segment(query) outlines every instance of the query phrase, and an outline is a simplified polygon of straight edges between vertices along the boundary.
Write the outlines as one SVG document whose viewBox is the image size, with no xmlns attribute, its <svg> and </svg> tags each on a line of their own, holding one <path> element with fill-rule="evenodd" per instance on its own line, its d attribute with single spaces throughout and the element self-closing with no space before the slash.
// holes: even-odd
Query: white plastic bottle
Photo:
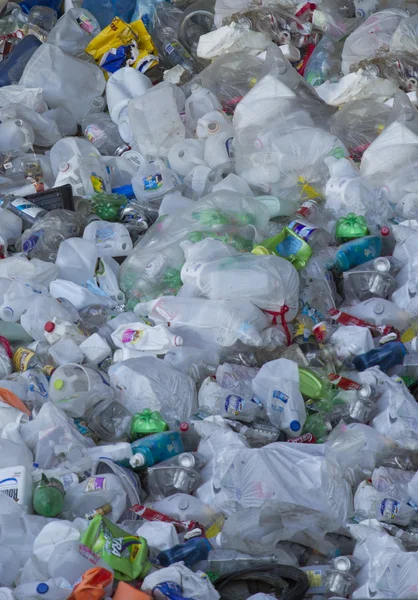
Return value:
<svg viewBox="0 0 418 600">
<path fill-rule="evenodd" d="M 55 263 L 60 268 L 59 277 L 61 278 L 82 285 L 89 279 L 94 276 L 98 255 L 98 250 L 96 245 L 92 241 L 81 238 L 74 237 L 63 241 L 60 245 Z"/>
<path fill-rule="evenodd" d="M 183 344 L 183 340 L 181 336 L 173 334 L 167 326 L 161 324 L 153 327 L 140 322 L 122 324 L 111 336 L 113 342 L 117 347 L 152 352 L 156 354 L 164 354 L 172 348 Z"/>
<path fill-rule="evenodd" d="M 213 523 L 216 519 L 216 514 L 211 507 L 205 504 L 197 498 L 189 495 L 188 494 L 178 493 L 153 503 L 153 508 L 158 511 L 179 520 L 195 520 L 205 527 Z"/>
<path fill-rule="evenodd" d="M 127 256 L 133 247 L 132 240 L 128 230 L 122 223 L 113 223 L 105 221 L 92 221 L 85 229 L 83 235 L 83 239 L 89 240 L 95 243 L 97 248 L 99 257 L 106 256 L 114 257 Z"/>
<path fill-rule="evenodd" d="M 16 215 L 10 211 L 0 208 L 0 236 L 9 244 L 13 244 L 20 236 L 22 232 L 22 220 Z"/>
<path fill-rule="evenodd" d="M 132 358 L 140 358 L 146 356 L 156 356 L 156 353 L 152 352 L 144 352 L 128 348 L 122 348 L 124 349 L 119 349 L 114 352 L 113 358 L 113 362 L 116 363 L 131 359 Z"/>
<path fill-rule="evenodd" d="M 106 91 L 106 97 L 110 115 L 114 123 L 118 124 L 120 134 L 123 140 L 127 143 L 132 142 L 133 136 L 128 113 L 128 105 L 131 100 L 140 96 L 152 87 L 151 80 L 143 74 L 133 68 L 126 66 L 113 73 L 107 82 Z"/>
<path fill-rule="evenodd" d="M 14 590 L 14 595 L 17 600 L 26 600 L 36 598 L 41 598 L 47 600 L 66 600 L 72 591 L 72 586 L 67 580 L 61 577 L 54 579 L 49 579 L 45 582 L 41 581 L 19 584 Z"/>
<path fill-rule="evenodd" d="M 33 287 L 22 281 L 9 278 L 0 278 L 0 318 L 5 321 L 17 322 L 32 300 L 39 295 L 49 296 L 47 289 L 43 286 Z"/>
<path fill-rule="evenodd" d="M 205 139 L 211 135 L 215 135 L 221 132 L 226 132 L 233 136 L 234 131 L 231 119 L 220 110 L 212 110 L 198 119 L 196 129 L 196 135 L 198 138 Z"/>
<path fill-rule="evenodd" d="M 284 431 L 291 437 L 296 437 L 300 434 L 306 419 L 306 411 L 304 401 L 299 389 L 299 376 L 298 365 L 293 361 L 286 359 L 279 359 L 265 363 L 251 383 L 256 397 L 263 403 L 267 410 L 267 413 L 272 424 L 278 427 Z"/>
<path fill-rule="evenodd" d="M 35 133 L 31 126 L 20 119 L 13 120 L 12 119 L 3 121 L 0 125 L 0 152 L 6 153 L 12 150 L 20 150 L 23 152 L 27 152 L 32 146 L 35 140 Z"/>
<path fill-rule="evenodd" d="M 168 153 L 168 160 L 171 168 L 179 175 L 184 176 L 197 165 L 206 166 L 206 162 L 204 160 L 205 142 L 203 140 L 191 139 L 187 139 L 172 146 Z"/>
<path fill-rule="evenodd" d="M 54 344 L 63 339 L 70 339 L 79 344 L 86 340 L 86 336 L 74 323 L 55 317 L 54 317 L 52 321 L 48 321 L 44 327 L 45 332 L 44 336 L 50 345 Z"/>
<path fill-rule="evenodd" d="M 224 131 L 212 136 L 208 136 L 205 143 L 204 159 L 209 166 L 213 168 L 234 158 L 233 141 L 233 136 L 228 132 Z"/>
<path fill-rule="evenodd" d="M 139 169 L 137 173 L 132 180 L 132 186 L 137 200 L 144 206 L 158 198 L 159 199 L 179 185 L 179 179 L 174 171 L 164 166 L 163 161 L 157 160 L 147 164 L 144 168 Z"/>
<path fill-rule="evenodd" d="M 67 161 L 63 161 L 59 163 L 59 171 L 55 180 L 54 187 L 58 187 L 64 185 L 69 184 L 72 186 L 73 194 L 78 195 L 85 196 L 85 191 L 84 186 L 81 179 L 78 162 L 78 157 L 73 157 Z"/>
<path fill-rule="evenodd" d="M 7 467 L 0 469 L 0 493 L 2 493 L 13 499 L 17 504 L 23 507 L 26 512 L 32 512 L 32 481 L 30 473 L 26 466 Z"/>
<path fill-rule="evenodd" d="M 214 110 L 222 110 L 222 106 L 215 94 L 208 89 L 194 83 L 191 88 L 191 95 L 187 98 L 185 106 L 186 122 L 187 129 L 192 133 L 195 133 L 198 120 L 206 114 Z"/>
</svg>

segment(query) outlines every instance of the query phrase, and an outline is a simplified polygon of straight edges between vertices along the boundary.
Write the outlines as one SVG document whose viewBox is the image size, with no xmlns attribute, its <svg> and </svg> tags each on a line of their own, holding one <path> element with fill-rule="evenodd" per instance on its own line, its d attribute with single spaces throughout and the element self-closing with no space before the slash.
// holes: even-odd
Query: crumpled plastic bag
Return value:
<svg viewBox="0 0 418 600">
<path fill-rule="evenodd" d="M 208 579 L 201 571 L 193 572 L 182 563 L 177 563 L 166 568 L 161 569 L 145 577 L 141 587 L 142 590 L 151 594 L 153 589 L 160 583 L 169 582 L 177 584 L 181 589 L 185 598 L 193 598 L 193 600 L 219 600 L 220 596 Z"/>
</svg>

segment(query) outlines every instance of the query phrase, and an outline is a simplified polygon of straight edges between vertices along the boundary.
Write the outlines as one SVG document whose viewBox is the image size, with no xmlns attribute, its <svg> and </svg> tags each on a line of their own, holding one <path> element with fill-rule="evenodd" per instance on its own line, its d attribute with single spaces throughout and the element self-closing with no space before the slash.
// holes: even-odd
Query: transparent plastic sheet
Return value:
<svg viewBox="0 0 418 600">
<path fill-rule="evenodd" d="M 259 201 L 249 198 L 244 198 L 237 193 L 221 191 L 209 195 L 196 202 L 195 206 L 160 218 L 144 235 L 120 268 L 119 283 L 128 300 L 128 308 L 133 308 L 137 302 L 150 300 L 161 295 L 175 293 L 181 286 L 180 271 L 184 263 L 184 255 L 179 243 L 185 240 L 195 242 L 207 238 L 214 238 L 233 245 L 239 251 L 251 250 L 255 238 L 261 239 L 268 223 L 268 211 Z"/>
</svg>

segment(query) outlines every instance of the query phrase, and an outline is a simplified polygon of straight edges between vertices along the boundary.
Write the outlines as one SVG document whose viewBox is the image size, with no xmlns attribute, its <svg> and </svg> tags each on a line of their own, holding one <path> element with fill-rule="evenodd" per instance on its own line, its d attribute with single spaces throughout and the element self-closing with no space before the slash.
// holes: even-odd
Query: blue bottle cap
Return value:
<svg viewBox="0 0 418 600">
<path fill-rule="evenodd" d="M 23 251 L 25 254 L 29 254 L 34 248 L 39 240 L 39 236 L 33 235 L 32 234 L 23 244 Z"/>
<path fill-rule="evenodd" d="M 46 594 L 49 590 L 49 586 L 45 583 L 39 583 L 36 589 L 36 592 L 40 594 Z"/>
<path fill-rule="evenodd" d="M 297 432 L 298 431 L 301 429 L 301 425 L 299 421 L 295 420 L 290 423 L 290 427 L 291 431 Z"/>
<path fill-rule="evenodd" d="M 112 193 L 123 195 L 130 199 L 135 197 L 135 196 L 132 185 L 128 184 L 129 185 L 126 185 L 115 188 L 112 189 Z"/>
</svg>

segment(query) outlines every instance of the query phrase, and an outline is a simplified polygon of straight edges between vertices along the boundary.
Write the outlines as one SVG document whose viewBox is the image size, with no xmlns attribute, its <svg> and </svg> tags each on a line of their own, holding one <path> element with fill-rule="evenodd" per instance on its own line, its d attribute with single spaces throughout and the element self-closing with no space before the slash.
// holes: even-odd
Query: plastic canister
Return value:
<svg viewBox="0 0 418 600">
<path fill-rule="evenodd" d="M 0 470 L 0 493 L 5 494 L 11 498 L 20 505 L 24 507 L 27 511 L 31 512 L 32 494 L 32 480 L 28 470 L 25 466 L 18 466 L 14 467 L 7 467 Z"/>
<path fill-rule="evenodd" d="M 107 394 L 110 388 L 106 374 L 85 366 L 70 363 L 58 368 L 51 377 L 49 391 L 52 402 L 59 402 L 81 392 L 85 392 L 93 390 L 97 392 L 103 391 Z"/>
</svg>

